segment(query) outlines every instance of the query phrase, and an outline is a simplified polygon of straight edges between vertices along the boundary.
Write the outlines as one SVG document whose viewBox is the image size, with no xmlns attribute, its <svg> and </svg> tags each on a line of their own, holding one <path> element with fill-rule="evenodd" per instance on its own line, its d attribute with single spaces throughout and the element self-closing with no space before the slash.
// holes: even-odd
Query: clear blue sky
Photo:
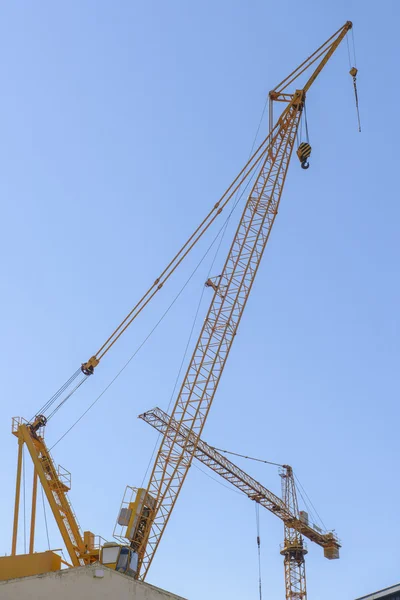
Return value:
<svg viewBox="0 0 400 600">
<path fill-rule="evenodd" d="M 399 582 L 398 453 L 399 276 L 398 118 L 399 4 L 395 1 L 277 2 L 255 1 L 94 2 L 3 2 L 0 10 L 1 94 L 0 190 L 1 194 L 2 418 L 0 429 L 2 473 L 0 552 L 10 552 L 17 443 L 10 433 L 11 416 L 29 416 L 98 348 L 237 173 L 249 153 L 267 92 L 349 18 L 354 21 L 363 133 L 358 135 L 346 43 L 339 50 L 309 94 L 308 119 L 313 152 L 310 170 L 303 172 L 294 158 L 277 221 L 203 437 L 214 445 L 292 465 L 327 526 L 335 528 L 343 542 L 341 561 L 328 562 L 319 547 L 308 549 L 307 566 L 309 598 L 348 599 Z M 110 539 L 125 484 L 141 485 L 157 434 L 135 416 L 153 406 L 167 407 L 209 264 L 207 260 L 141 352 L 82 422 L 54 450 L 54 459 L 73 472 L 71 498 L 82 526 Z M 254 504 L 192 468 L 151 570 L 148 581 L 194 600 L 257 598 L 257 564 Z M 103 362 L 96 374 L 48 426 L 47 439 L 51 446 L 95 398 L 134 351 L 184 283 L 215 233 L 214 229 L 159 298 Z M 265 598 L 284 598 L 281 523 L 269 513 L 261 513 L 262 563 Z M 242 466 L 278 493 L 279 477 L 274 468 L 245 462 Z M 46 549 L 47 543 L 40 506 L 37 549 Z M 51 547 L 60 548 L 60 540 L 49 513 Z M 226 242 L 213 270 L 218 275 Z M 200 313 L 204 314 L 210 296 L 206 291 Z"/>
</svg>

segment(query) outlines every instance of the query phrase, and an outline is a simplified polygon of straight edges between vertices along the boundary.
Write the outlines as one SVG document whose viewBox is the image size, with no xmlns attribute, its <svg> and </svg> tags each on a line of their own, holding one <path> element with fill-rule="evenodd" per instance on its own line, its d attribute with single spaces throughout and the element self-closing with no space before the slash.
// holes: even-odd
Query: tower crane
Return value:
<svg viewBox="0 0 400 600">
<path fill-rule="evenodd" d="M 306 589 L 305 556 L 307 552 L 301 532 L 288 524 L 284 522 L 284 541 L 281 552 L 284 557 L 285 583 L 286 600 L 306 600 L 307 596 Z M 282 496 L 286 505 L 292 514 L 299 515 L 296 489 L 292 467 L 286 464 L 281 472 L 282 482 Z M 336 557 L 339 558 L 338 552 Z"/>
<path fill-rule="evenodd" d="M 331 531 L 323 532 L 318 528 L 309 524 L 308 520 L 300 516 L 295 490 L 295 486 L 292 467 L 288 465 L 282 465 L 281 479 L 285 482 L 282 486 L 282 499 L 277 496 L 262 485 L 217 450 L 198 437 L 188 426 L 178 422 L 160 408 L 154 408 L 138 416 L 162 434 L 175 441 L 182 447 L 186 447 L 192 450 L 194 457 L 219 475 L 250 498 L 258 503 L 282 520 L 286 527 L 294 530 L 314 543 L 323 548 L 325 558 L 330 560 L 339 558 L 339 552 L 341 545 L 336 534 Z M 289 499 L 289 493 L 293 497 Z"/>
<path fill-rule="evenodd" d="M 294 477 L 292 467 L 288 465 L 281 465 L 282 491 L 282 499 L 266 488 L 214 448 L 201 439 L 185 425 L 176 421 L 158 407 L 138 416 L 159 432 L 178 444 L 182 448 L 186 447 L 193 452 L 193 456 L 251 499 L 264 507 L 283 521 L 284 527 L 284 541 L 281 551 L 284 561 L 286 600 L 306 600 L 305 556 L 307 551 L 303 536 L 323 548 L 325 557 L 331 560 L 339 558 L 339 550 L 341 545 L 336 534 L 332 531 L 322 532 L 319 527 L 310 524 L 307 517 L 299 511 Z M 119 539 L 129 538 L 128 528 L 122 527 L 118 534 Z"/>
<path fill-rule="evenodd" d="M 210 305 L 170 417 L 171 428 L 174 422 L 187 428 L 195 437 L 194 443 L 184 442 L 181 446 L 177 430 L 166 428 L 158 450 L 144 498 L 151 499 L 152 508 L 147 501 L 137 504 L 138 513 L 135 517 L 136 527 L 130 529 L 131 546 L 138 554 L 138 579 L 145 579 L 187 474 L 211 407 L 217 388 L 235 337 L 277 214 L 290 160 L 298 133 L 299 124 L 304 110 L 307 93 L 352 26 L 352 22 L 347 22 L 287 77 L 270 92 L 270 132 L 261 145 L 262 159 L 224 265 L 221 274 L 208 280 L 206 284 L 213 292 Z M 316 67 L 302 88 L 288 93 L 287 88 L 303 73 L 316 63 Z M 306 147 L 299 145 L 298 156 L 303 168 L 307 168 L 311 148 L 306 140 Z M 275 123 L 273 119 L 273 106 L 277 102 L 287 104 Z"/>
<path fill-rule="evenodd" d="M 63 496 L 67 490 L 55 477 L 55 467 L 44 442 L 44 426 L 94 372 L 102 359 L 161 289 L 245 183 L 253 182 L 250 192 L 221 274 L 207 280 L 206 284 L 212 291 L 212 300 L 171 416 L 176 422 L 185 426 L 198 438 L 201 434 L 213 400 L 277 214 L 292 152 L 295 145 L 308 91 L 353 25 L 348 21 L 286 78 L 270 92 L 270 130 L 238 175 L 176 254 L 98 351 L 79 367 L 65 383 L 35 414 L 28 422 L 17 417 L 13 422 L 13 432 L 19 441 L 14 517 L 12 555 L 16 555 L 16 546 L 21 479 L 22 445 L 27 446 L 35 467 L 32 506 L 32 514 L 35 510 L 37 477 L 39 477 L 69 552 L 73 564 L 91 561 L 94 554 L 90 539 L 93 534 L 81 535 L 73 510 Z M 136 578 L 145 578 L 192 461 L 194 448 L 186 445 L 181 448 L 175 439 L 165 434 L 160 446 L 147 489 L 136 504 L 137 513 L 134 519 L 130 539 L 130 547 L 137 555 L 138 562 Z M 307 168 L 311 149 L 308 141 L 299 141 L 297 154 L 303 168 Z M 293 91 L 287 91 L 288 87 L 314 64 L 314 70 L 304 86 Z M 275 122 L 273 116 L 273 105 L 278 102 L 286 105 Z M 351 72 L 354 84 L 357 71 L 353 68 Z M 64 506 L 61 512 L 58 502 Z M 58 500 L 50 502 L 56 495 Z"/>
<path fill-rule="evenodd" d="M 36 511 L 37 487 L 38 479 L 44 491 L 73 566 L 82 566 L 96 562 L 99 558 L 99 540 L 96 540 L 94 534 L 89 531 L 82 532 L 68 496 L 71 483 L 70 473 L 61 467 L 57 468 L 41 434 L 41 428 L 32 433 L 29 424 L 24 419 L 13 417 L 12 432 L 18 439 L 18 458 L 17 491 L 14 515 L 14 523 L 11 555 L 15 556 L 17 547 L 18 518 L 19 510 L 19 488 L 21 476 L 21 468 L 23 447 L 26 446 L 33 462 L 34 471 L 32 491 L 32 512 L 29 550 L 30 554 L 34 554 L 35 523 Z"/>
</svg>

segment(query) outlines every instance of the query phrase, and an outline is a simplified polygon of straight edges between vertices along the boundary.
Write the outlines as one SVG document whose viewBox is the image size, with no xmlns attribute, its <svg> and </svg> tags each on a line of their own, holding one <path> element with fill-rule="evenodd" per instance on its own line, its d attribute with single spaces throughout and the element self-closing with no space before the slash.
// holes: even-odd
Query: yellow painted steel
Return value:
<svg viewBox="0 0 400 600">
<path fill-rule="evenodd" d="M 284 543 L 281 549 L 281 554 L 284 558 L 285 583 L 286 597 L 287 600 L 306 600 L 307 596 L 306 587 L 305 556 L 308 552 L 302 535 L 299 530 L 284 522 Z M 296 489 L 292 467 L 285 465 L 282 470 L 281 474 L 282 482 L 282 497 L 287 507 L 294 516 L 299 520 L 299 512 Z"/>
<path fill-rule="evenodd" d="M 0 557 L 0 581 L 8 580 L 23 577 L 39 575 L 44 573 L 58 571 L 61 569 L 61 557 L 53 551 L 46 551 L 39 553 Z"/>
<path fill-rule="evenodd" d="M 285 588 L 287 597 L 291 600 L 302 600 L 306 599 L 305 556 L 308 551 L 303 539 L 303 535 L 323 548 L 324 556 L 330 560 L 339 558 L 340 543 L 336 535 L 332 532 L 323 532 L 312 527 L 307 520 L 302 519 L 298 509 L 296 492 L 292 467 L 285 465 L 281 473 L 282 481 L 282 499 L 277 496 L 208 444 L 202 439 L 196 440 L 196 436 L 182 424 L 180 425 L 161 409 L 155 408 L 139 416 L 162 434 L 167 433 L 171 441 L 175 438 L 182 448 L 186 442 L 196 447 L 193 456 L 220 476 L 277 517 L 282 520 L 284 527 L 284 542 L 281 547 L 281 553 L 284 557 Z"/>
<path fill-rule="evenodd" d="M 181 249 L 170 262 L 161 274 L 130 312 L 99 349 L 87 362 L 82 365 L 83 371 L 91 374 L 102 358 L 109 350 L 153 297 L 162 287 L 166 280 L 170 277 L 198 240 L 221 212 L 241 184 L 240 180 L 256 154 L 254 154 L 224 194 Z M 313 73 L 302 89 L 305 95 L 337 48 L 353 25 L 351 21 L 347 21 L 346 23 L 288 76 L 269 93 L 270 101 L 293 102 L 293 94 L 284 92 L 284 90 L 315 63 L 318 59 L 322 59 Z M 354 67 L 350 73 L 353 75 Z"/>
<path fill-rule="evenodd" d="M 82 364 L 82 371 L 87 375 L 93 374 L 94 370 L 98 365 L 100 361 L 132 323 L 152 299 L 160 290 L 183 261 L 204 234 L 214 222 L 224 209 L 235 196 L 242 185 L 261 163 L 265 156 L 265 146 L 266 140 L 264 140 L 251 156 L 243 168 L 231 184 L 205 217 L 185 243 L 146 292 L 136 304 L 130 312 L 93 356 L 86 362 Z"/>
<path fill-rule="evenodd" d="M 18 455 L 17 464 L 16 487 L 15 495 L 14 518 L 13 527 L 12 546 L 11 555 L 14 556 L 16 555 L 18 528 L 19 509 L 21 477 L 22 467 L 23 441 L 20 437 L 18 440 Z"/>
<path fill-rule="evenodd" d="M 81 531 L 71 504 L 68 498 L 67 493 L 70 488 L 69 479 L 69 473 L 56 468 L 43 437 L 39 434 L 39 430 L 34 431 L 31 426 L 19 418 L 13 418 L 12 433 L 18 437 L 20 449 L 24 443 L 30 455 L 35 469 L 70 557 L 73 566 L 83 566 L 98 560 L 99 549 L 91 546 L 90 541 L 93 535 L 88 532 L 85 539 Z M 18 521 L 17 512 L 14 516 L 14 520 Z M 33 545 L 33 538 L 31 544 Z"/>
<path fill-rule="evenodd" d="M 32 499 L 31 518 L 30 538 L 29 553 L 33 555 L 34 549 L 35 526 L 36 520 L 36 516 L 37 494 L 37 486 L 38 478 L 35 467 L 33 473 Z"/>
<path fill-rule="evenodd" d="M 300 160 L 301 161 L 303 161 L 311 156 L 311 147 L 309 143 L 303 142 L 299 145 L 298 151 L 297 149 L 297 154 Z"/>
<path fill-rule="evenodd" d="M 295 508 L 289 506 L 280 498 L 211 446 L 202 439 L 197 439 L 195 434 L 188 429 L 184 424 L 179 424 L 160 408 L 155 408 L 138 416 L 162 434 L 167 434 L 172 442 L 174 438 L 182 447 L 187 443 L 195 447 L 194 457 L 219 475 L 246 495 L 252 500 L 260 504 L 281 520 L 289 527 L 294 529 L 324 549 L 324 555 L 328 558 L 339 558 L 339 550 L 341 545 L 337 536 L 331 531 L 325 532 L 316 529 L 301 518 L 297 511 L 297 502 Z M 286 466 L 290 471 L 293 477 L 292 467 Z"/>
<path fill-rule="evenodd" d="M 82 367 L 84 375 L 90 375 L 104 356 L 165 283 L 245 182 L 256 176 L 222 272 L 217 278 L 211 278 L 213 295 L 205 321 L 171 416 L 180 424 L 184 424 L 198 439 L 202 432 L 267 243 L 277 214 L 307 92 L 351 27 L 351 22 L 347 22 L 269 94 L 272 118 L 272 103 L 283 102 L 287 104 L 275 124 L 271 121 L 270 132 L 223 195 L 151 286 L 102 346 Z M 32 424 L 18 420 L 13 431 L 19 441 L 19 446 L 12 551 L 16 552 L 22 457 L 22 446 L 26 445 L 74 567 L 98 560 L 99 550 L 92 546 L 92 534 L 82 534 L 67 495 L 69 487 L 55 466 L 40 431 L 47 419 L 39 415 Z M 188 471 L 198 442 L 180 447 L 175 437 L 170 438 L 165 432 L 145 493 L 156 502 L 151 511 L 145 502 L 137 515 L 136 535 L 132 540 L 132 547 L 138 551 L 140 580 L 145 578 Z M 305 85 L 291 93 L 285 92 L 286 88 L 319 59 L 320 61 Z M 33 521 L 30 546 L 33 552 L 34 525 Z"/>
<path fill-rule="evenodd" d="M 175 404 L 171 417 L 186 426 L 197 436 L 201 435 L 234 339 L 277 214 L 289 163 L 295 141 L 304 100 L 304 93 L 297 89 L 290 104 L 286 107 L 270 135 L 266 138 L 265 151 L 258 175 L 253 184 L 228 255 L 212 297 L 211 303 Z M 151 474 L 147 492 L 156 499 L 157 511 L 153 520 L 147 519 L 147 527 L 142 539 L 132 542 L 138 545 L 140 577 L 145 578 L 190 466 L 195 448 L 187 443 L 182 447 L 175 441 L 164 435 Z"/>
<path fill-rule="evenodd" d="M 258 174 L 255 179 L 221 274 L 215 281 L 211 303 L 171 415 L 171 419 L 184 426 L 195 435 L 194 443 L 180 445 L 176 432 L 165 430 L 151 473 L 147 491 L 156 501 L 156 510 L 153 518 L 142 515 L 146 520 L 146 531 L 138 531 L 132 542 L 139 555 L 139 579 L 145 579 L 189 469 L 217 389 L 223 371 L 278 211 L 287 172 L 302 113 L 307 92 L 352 26 L 352 22 L 347 22 L 294 71 L 270 92 L 270 117 L 273 118 L 272 102 L 276 101 L 287 102 L 286 107 L 275 123 L 270 122 L 270 132 L 261 145 L 263 152 Z M 283 91 L 318 60 L 319 62 L 305 85 L 289 94 Z"/>
<path fill-rule="evenodd" d="M 144 488 L 139 488 L 137 491 L 136 497 L 134 502 L 129 504 L 131 514 L 127 528 L 127 532 L 142 530 L 144 530 L 146 525 L 146 520 L 144 519 L 140 523 L 141 515 L 144 514 L 147 518 L 151 517 L 154 513 L 155 504 L 154 499 L 152 499 Z M 132 539 L 131 538 L 128 532 L 128 539 Z"/>
</svg>

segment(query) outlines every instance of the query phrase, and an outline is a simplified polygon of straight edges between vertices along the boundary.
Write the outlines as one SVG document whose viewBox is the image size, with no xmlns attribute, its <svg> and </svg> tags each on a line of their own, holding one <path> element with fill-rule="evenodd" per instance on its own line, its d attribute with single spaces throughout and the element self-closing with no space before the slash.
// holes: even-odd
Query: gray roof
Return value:
<svg viewBox="0 0 400 600">
<path fill-rule="evenodd" d="M 373 593 L 359 598 L 355 600 L 378 600 L 378 599 L 387 597 L 387 596 L 396 592 L 400 592 L 400 584 L 399 584 L 392 586 Z"/>
</svg>

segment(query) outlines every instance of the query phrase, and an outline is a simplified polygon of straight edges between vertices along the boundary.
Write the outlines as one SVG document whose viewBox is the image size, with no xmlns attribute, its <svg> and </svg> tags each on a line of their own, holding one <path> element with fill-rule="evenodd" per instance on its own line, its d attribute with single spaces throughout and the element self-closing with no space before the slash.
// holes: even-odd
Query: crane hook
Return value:
<svg viewBox="0 0 400 600">
<path fill-rule="evenodd" d="M 297 154 L 301 164 L 302 169 L 308 169 L 310 165 L 309 164 L 308 160 L 311 154 L 311 147 L 309 143 L 307 142 L 302 142 L 299 146 L 297 150 Z"/>
</svg>

